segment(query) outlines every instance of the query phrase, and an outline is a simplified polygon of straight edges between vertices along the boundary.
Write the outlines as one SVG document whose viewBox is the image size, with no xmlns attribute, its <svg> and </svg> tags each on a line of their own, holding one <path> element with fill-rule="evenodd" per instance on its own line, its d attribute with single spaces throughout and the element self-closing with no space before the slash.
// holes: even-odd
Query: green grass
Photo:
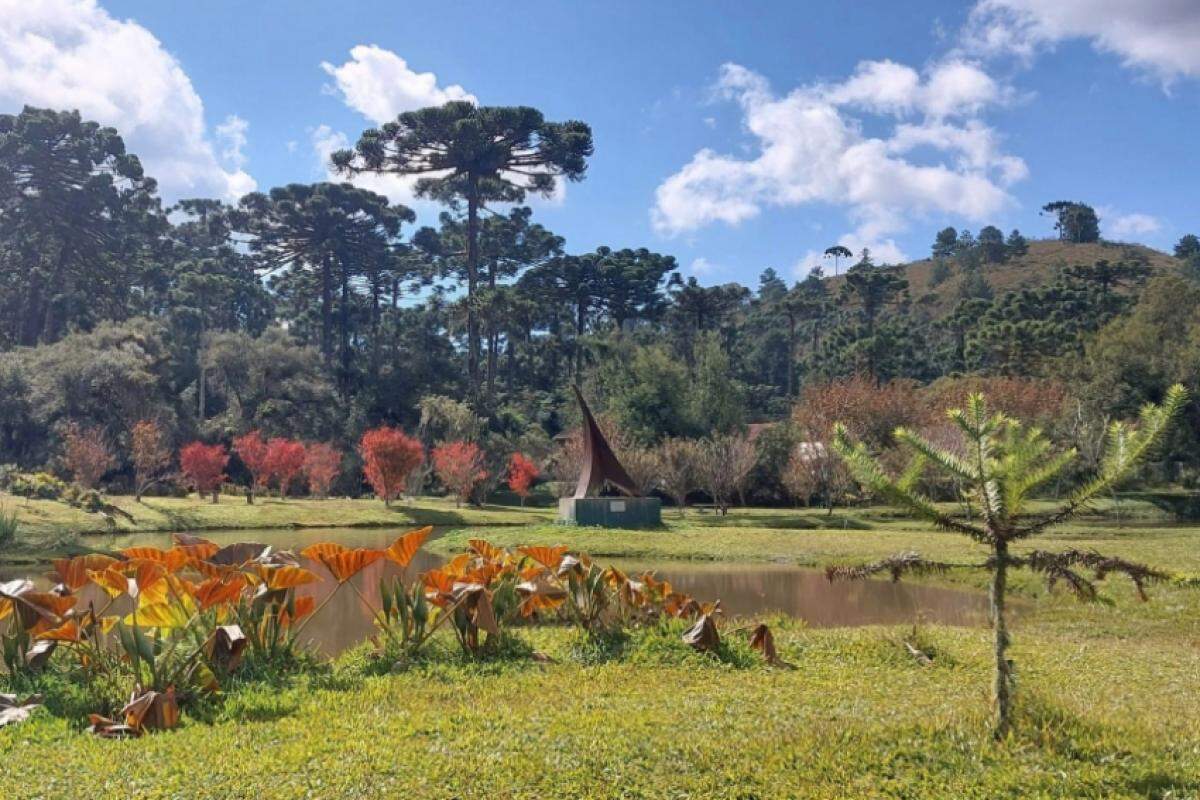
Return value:
<svg viewBox="0 0 1200 800">
<path fill-rule="evenodd" d="M 63 502 L 20 498 L 0 493 L 0 505 L 19 516 L 20 534 L 4 553 L 9 556 L 27 557 L 68 550 L 74 545 L 85 544 L 89 534 L 303 527 L 323 528 L 346 527 L 400 527 L 408 525 L 521 525 L 550 519 L 552 512 L 545 509 L 489 505 L 480 508 L 468 506 L 457 508 L 451 499 L 421 497 L 412 501 L 397 501 L 389 508 L 377 499 L 300 499 L 257 498 L 253 506 L 240 497 L 224 496 L 217 505 L 193 495 L 186 498 L 147 497 L 139 504 L 130 496 L 106 496 L 106 500 L 128 515 L 88 514 Z"/>
<path fill-rule="evenodd" d="M 332 676 L 306 676 L 280 687 L 246 686 L 230 691 L 207 722 L 188 719 L 180 730 L 125 743 L 97 740 L 42 710 L 28 723 L 0 730 L 0 798 L 107 796 L 224 798 L 253 797 L 661 798 L 892 797 L 924 798 L 1131 797 L 1200 798 L 1200 590 L 1182 581 L 1153 587 L 1147 604 L 1119 581 L 1103 588 L 1104 604 L 1086 605 L 1023 581 L 1017 589 L 1033 599 L 1012 624 L 1018 689 L 1018 724 L 1012 740 L 994 745 L 988 736 L 988 633 L 983 629 L 924 627 L 915 635 L 935 657 L 933 666 L 921 667 L 898 644 L 914 632 L 904 628 L 807 629 L 796 623 L 775 624 L 780 652 L 796 669 L 780 670 L 716 661 L 688 652 L 675 637 L 642 636 L 619 658 L 581 652 L 577 635 L 561 629 L 522 629 L 518 635 L 556 660 L 550 665 L 518 660 L 466 665 L 453 658 L 392 675 L 364 676 L 351 655 Z M 818 524 L 821 515 L 755 510 L 720 519 L 694 512 L 658 531 L 603 531 L 542 525 L 488 528 L 486 535 L 499 543 L 562 542 L 596 553 L 642 557 L 783 560 L 810 564 L 867 559 L 910 547 L 946 561 L 977 556 L 970 543 L 867 508 L 852 517 L 867 530 L 784 527 L 787 518 Z M 1133 556 L 1192 578 L 1200 574 L 1200 529 L 1158 525 L 1143 517 L 1122 524 L 1093 518 L 1040 541 L 1044 547 L 1080 547 Z M 462 531 L 432 544 L 453 550 L 479 531 Z"/>
</svg>

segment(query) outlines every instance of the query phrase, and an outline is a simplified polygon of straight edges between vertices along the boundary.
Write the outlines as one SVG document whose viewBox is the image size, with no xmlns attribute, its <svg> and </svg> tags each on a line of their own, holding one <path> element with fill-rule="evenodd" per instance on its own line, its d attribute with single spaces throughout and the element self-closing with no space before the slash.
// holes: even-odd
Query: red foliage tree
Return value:
<svg viewBox="0 0 1200 800">
<path fill-rule="evenodd" d="M 342 452 L 328 443 L 312 443 L 307 446 L 305 452 L 304 469 L 308 482 L 310 491 L 314 496 L 327 497 L 331 486 L 341 472 Z"/>
<path fill-rule="evenodd" d="M 435 472 L 439 478 L 456 495 L 456 505 L 460 507 L 463 500 L 469 500 L 476 486 L 487 477 L 488 473 L 484 468 L 482 450 L 473 443 L 459 441 L 448 443 L 434 449 L 432 455 Z"/>
<path fill-rule="evenodd" d="M 365 477 L 379 497 L 388 504 L 401 493 L 410 472 L 420 464 L 424 456 L 423 448 L 418 440 L 408 436 L 396 428 L 384 426 L 365 432 L 360 440 L 359 451 L 364 463 L 363 469 Z"/>
<path fill-rule="evenodd" d="M 233 444 L 234 451 L 250 473 L 251 477 L 251 482 L 247 496 L 247 502 L 253 503 L 254 494 L 265 490 L 271 477 L 271 470 L 268 458 L 268 444 L 263 439 L 258 430 L 254 430 L 234 439 Z"/>
<path fill-rule="evenodd" d="M 149 418 L 136 423 L 131 432 L 131 457 L 135 472 L 135 501 L 140 502 L 143 494 L 149 487 L 162 480 L 170 467 L 173 455 L 167 443 L 165 434 L 157 422 Z"/>
<path fill-rule="evenodd" d="M 225 478 L 224 470 L 229 460 L 229 454 L 223 444 L 208 445 L 195 441 L 183 447 L 180 452 L 180 466 L 182 471 L 192 485 L 201 496 L 207 492 L 212 492 L 212 503 L 218 503 L 220 485 Z"/>
<path fill-rule="evenodd" d="M 273 438 L 268 442 L 266 459 L 271 476 L 278 486 L 281 498 L 286 497 L 290 486 L 295 479 L 304 469 L 306 453 L 304 445 L 300 442 L 284 438 Z"/>
<path fill-rule="evenodd" d="M 520 452 L 516 452 L 511 455 L 508 466 L 508 487 L 521 498 L 521 505 L 524 506 L 526 499 L 529 495 L 531 486 L 539 471 L 533 461 Z"/>
<path fill-rule="evenodd" d="M 71 422 L 65 430 L 63 436 L 63 462 L 66 468 L 71 474 L 73 481 L 83 488 L 94 489 L 102 476 L 115 465 L 115 460 L 102 432 L 94 427 L 85 429 Z"/>
</svg>

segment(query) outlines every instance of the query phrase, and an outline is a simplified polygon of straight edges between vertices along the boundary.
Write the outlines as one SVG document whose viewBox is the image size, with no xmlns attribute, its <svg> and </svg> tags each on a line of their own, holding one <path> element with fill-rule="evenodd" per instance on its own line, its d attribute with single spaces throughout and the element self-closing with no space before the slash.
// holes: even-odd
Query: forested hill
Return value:
<svg viewBox="0 0 1200 800">
<path fill-rule="evenodd" d="M 164 206 L 154 182 L 115 131 L 62 111 L 30 108 L 0 117 L 0 466 L 56 467 L 68 430 L 86 430 L 128 452 L 135 426 L 151 419 L 178 445 L 195 440 L 227 443 L 246 433 L 335 443 L 350 459 L 364 431 L 385 423 L 418 433 L 427 447 L 445 439 L 478 439 L 496 463 L 516 450 L 544 457 L 576 414 L 569 387 L 581 383 L 596 408 L 639 445 L 741 431 L 746 423 L 785 420 L 855 380 L 879 389 L 900 380 L 898 393 L 962 376 L 1052 382 L 1089 402 L 1088 420 L 1125 417 L 1177 380 L 1199 390 L 1200 237 L 1183 236 L 1171 256 L 1141 246 L 1104 243 L 1102 221 L 1085 203 L 1055 201 L 1043 208 L 1060 238 L 1030 242 L 1017 231 L 931 229 L 930 258 L 897 269 L 835 244 L 822 272 L 797 278 L 768 264 L 747 283 L 708 285 L 682 273 L 672 253 L 650 251 L 627 230 L 611 230 L 611 245 L 581 252 L 520 203 L 527 190 L 546 190 L 547 176 L 487 197 L 460 195 L 477 184 L 448 177 L 438 190 L 451 200 L 434 227 L 418 227 L 413 210 L 351 183 L 287 184 L 227 202 L 199 197 Z M 528 109 L 485 110 L 453 102 L 404 117 L 430 137 L 455 136 L 445 117 L 516 130 L 503 141 L 541 140 L 559 178 L 581 178 L 593 144 L 583 123 L 550 123 Z M 413 165 L 376 163 L 369 148 L 341 153 L 332 165 L 345 176 Z M 114 466 L 128 480 L 131 464 Z"/>
<path fill-rule="evenodd" d="M 1025 254 L 1011 255 L 998 263 L 981 263 L 981 272 L 994 296 L 1013 290 L 1046 286 L 1056 281 L 1065 267 L 1076 265 L 1092 265 L 1103 260 L 1111 262 L 1133 259 L 1143 260 L 1152 274 L 1179 269 L 1180 261 L 1171 255 L 1142 244 L 1106 241 L 1077 243 L 1055 239 L 1029 240 Z M 908 284 L 910 298 L 924 306 L 936 318 L 941 318 L 953 311 L 962 296 L 969 293 L 968 273 L 956 268 L 953 260 L 930 257 L 899 265 Z M 830 274 L 827 281 L 833 291 L 838 291 L 845 280 L 844 274 L 836 276 Z M 937 267 L 939 260 L 951 267 L 939 278 Z"/>
</svg>

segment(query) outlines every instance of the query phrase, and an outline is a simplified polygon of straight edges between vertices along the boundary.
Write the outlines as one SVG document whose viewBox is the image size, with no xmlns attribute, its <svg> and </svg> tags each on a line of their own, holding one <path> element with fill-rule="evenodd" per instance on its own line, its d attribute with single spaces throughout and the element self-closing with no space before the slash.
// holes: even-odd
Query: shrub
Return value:
<svg viewBox="0 0 1200 800">
<path fill-rule="evenodd" d="M 421 463 L 425 454 L 420 442 L 396 428 L 384 426 L 365 432 L 360 441 L 359 449 L 363 462 L 364 476 L 375 492 L 387 505 L 401 493 L 409 473 Z"/>
<path fill-rule="evenodd" d="M 201 495 L 211 492 L 213 504 L 218 502 L 220 485 L 226 477 L 224 471 L 230 457 L 223 444 L 206 445 L 195 440 L 180 450 L 180 463 L 181 469 L 194 489 Z"/>
<path fill-rule="evenodd" d="M 289 439 L 276 437 L 268 441 L 266 460 L 272 478 L 276 483 L 281 498 L 286 497 L 291 484 L 303 470 L 306 456 L 305 448 L 302 443 Z"/>
<path fill-rule="evenodd" d="M 330 488 L 340 474 L 342 458 L 342 452 L 329 443 L 310 443 L 305 447 L 304 471 L 308 481 L 310 494 L 323 498 L 329 495 Z"/>
<path fill-rule="evenodd" d="M 254 430 L 234 439 L 233 444 L 233 449 L 251 476 L 251 481 L 247 501 L 252 503 L 255 493 L 265 490 L 272 475 L 268 458 L 268 446 L 258 431 Z"/>
<path fill-rule="evenodd" d="M 434 449 L 432 455 L 435 472 L 444 485 L 454 493 L 456 498 L 456 505 L 461 506 L 462 502 L 470 500 L 476 488 L 488 475 L 484 465 L 483 453 L 475 443 L 458 441 L 445 444 Z"/>
<path fill-rule="evenodd" d="M 115 459 L 101 431 L 96 428 L 82 428 L 74 423 L 69 423 L 63 434 L 63 463 L 75 483 L 87 489 L 95 488 L 102 476 L 115 465 Z"/>
<path fill-rule="evenodd" d="M 37 473 L 18 473 L 11 477 L 9 487 L 11 493 L 19 496 L 38 499 L 55 500 L 61 499 L 67 489 L 67 484 L 56 476 L 43 472 Z"/>
<path fill-rule="evenodd" d="M 131 433 L 131 457 L 135 472 L 135 499 L 140 502 L 144 492 L 162 479 L 172 463 L 172 454 L 161 427 L 153 420 L 145 419 L 135 424 Z"/>
<path fill-rule="evenodd" d="M 531 486 L 538 474 L 538 469 L 531 459 L 521 453 L 517 452 L 511 455 L 508 466 L 508 487 L 521 498 L 521 505 L 524 506 L 526 499 L 529 495 Z"/>
</svg>

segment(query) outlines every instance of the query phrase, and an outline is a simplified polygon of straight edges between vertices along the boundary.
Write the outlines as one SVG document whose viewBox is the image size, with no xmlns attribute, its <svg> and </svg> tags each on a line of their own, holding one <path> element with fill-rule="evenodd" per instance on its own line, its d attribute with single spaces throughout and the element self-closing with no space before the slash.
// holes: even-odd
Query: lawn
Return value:
<svg viewBox="0 0 1200 800">
<path fill-rule="evenodd" d="M 1136 518 L 1121 525 L 1097 517 L 1041 541 L 1046 548 L 1094 547 L 1168 567 L 1183 579 L 1153 587 L 1147 604 L 1117 581 L 1104 588 L 1104 603 L 1087 606 L 1024 581 L 1017 590 L 1033 599 L 1013 625 L 1018 682 L 1018 725 L 1012 740 L 994 745 L 987 736 L 988 634 L 982 629 L 923 627 L 914 636 L 934 661 L 922 667 L 899 644 L 915 632 L 902 628 L 806 629 L 802 623 L 775 623 L 780 653 L 795 669 L 772 669 L 742 658 L 723 662 L 692 653 L 671 633 L 637 635 L 619 658 L 583 648 L 577 635 L 561 629 L 522 629 L 517 634 L 554 663 L 526 659 L 466 664 L 451 656 L 392 675 L 363 676 L 361 655 L 344 658 L 329 674 L 300 677 L 276 687 L 249 685 L 232 689 L 205 722 L 189 719 L 179 731 L 121 743 L 95 739 L 42 710 L 22 725 L 0 730 L 0 798 L 108 796 L 215 798 L 374 797 L 542 798 L 1009 797 L 1200 797 L 1200 591 L 1188 582 L 1200 574 L 1200 531 Z M 781 560 L 810 564 L 867 559 L 910 547 L 942 560 L 963 561 L 976 555 L 968 542 L 867 510 L 843 521 L 867 528 L 785 528 L 788 517 L 817 525 L 822 516 L 752 510 L 722 519 L 696 511 L 658 531 L 624 532 L 568 529 L 547 525 L 487 528 L 486 535 L 497 543 L 560 542 L 614 556 Z M 479 530 L 453 533 L 432 545 L 439 550 L 454 549 Z"/>
<path fill-rule="evenodd" d="M 0 492 L 0 507 L 17 512 L 20 529 L 18 541 L 6 549 L 9 554 L 26 558 L 86 544 L 88 534 L 163 531 L 197 531 L 221 529 L 255 529 L 301 527 L 325 528 L 348 527 L 402 527 L 415 524 L 456 525 L 521 525 L 550 520 L 552 510 L 493 505 L 456 507 L 454 500 L 428 497 L 396 501 L 389 507 L 377 499 L 354 499 L 257 498 L 253 506 L 238 496 L 223 496 L 217 505 L 193 495 L 186 498 L 149 497 L 138 503 L 130 496 L 105 496 L 122 514 L 87 513 L 63 502 L 16 497 Z"/>
</svg>

